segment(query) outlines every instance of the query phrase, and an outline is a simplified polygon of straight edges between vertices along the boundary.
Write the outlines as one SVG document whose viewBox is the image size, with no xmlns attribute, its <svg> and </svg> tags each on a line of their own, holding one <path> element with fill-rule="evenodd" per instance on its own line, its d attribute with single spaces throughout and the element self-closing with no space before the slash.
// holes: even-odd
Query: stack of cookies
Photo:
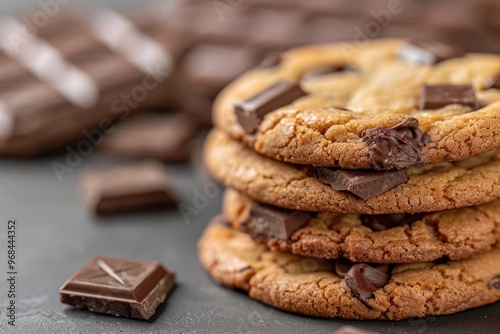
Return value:
<svg viewBox="0 0 500 334">
<path fill-rule="evenodd" d="M 205 161 L 212 174 L 229 188 L 225 195 L 224 212 L 212 221 L 199 243 L 199 256 L 202 264 L 214 279 L 225 286 L 244 290 L 253 298 L 280 309 L 310 316 L 392 320 L 454 313 L 500 301 L 500 56 L 485 54 L 465 54 L 461 47 L 435 41 L 379 40 L 361 44 L 322 45 L 299 48 L 283 54 L 274 67 L 250 71 L 223 91 L 214 107 L 215 128 L 206 140 Z"/>
</svg>

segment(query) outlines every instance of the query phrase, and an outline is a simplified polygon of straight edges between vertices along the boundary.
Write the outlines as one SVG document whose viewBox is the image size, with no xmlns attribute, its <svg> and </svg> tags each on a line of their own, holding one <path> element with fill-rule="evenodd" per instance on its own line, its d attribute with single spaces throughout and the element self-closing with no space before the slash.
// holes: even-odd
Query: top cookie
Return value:
<svg viewBox="0 0 500 334">
<path fill-rule="evenodd" d="M 400 169 L 437 162 L 462 160 L 500 147 L 500 56 L 484 54 L 463 54 L 458 48 L 429 42 L 410 42 L 403 40 L 380 40 L 367 42 L 361 45 L 347 44 L 312 46 L 296 49 L 284 54 L 279 64 L 271 68 L 259 68 L 248 73 L 229 86 L 218 98 L 214 111 L 214 123 L 234 138 L 245 143 L 259 153 L 275 159 L 292 163 L 320 166 L 333 166 L 348 169 L 376 169 L 381 170 Z"/>
</svg>

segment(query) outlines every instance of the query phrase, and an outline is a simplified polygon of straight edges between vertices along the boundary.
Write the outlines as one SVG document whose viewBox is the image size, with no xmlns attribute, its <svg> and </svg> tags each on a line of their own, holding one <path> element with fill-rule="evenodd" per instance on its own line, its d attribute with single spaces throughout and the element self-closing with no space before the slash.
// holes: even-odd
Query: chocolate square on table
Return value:
<svg viewBox="0 0 500 334">
<path fill-rule="evenodd" d="M 160 264 L 156 262 L 106 257 L 95 257 L 74 274 L 60 289 L 60 302 L 70 305 L 78 309 L 85 309 L 93 312 L 145 320 L 152 318 L 160 304 L 164 303 L 170 293 L 173 289 L 175 284 L 175 276 L 174 272 L 167 270 Z"/>
<path fill-rule="evenodd" d="M 92 169 L 86 172 L 81 181 L 81 191 L 84 201 L 88 208 L 98 215 L 116 214 L 129 212 L 169 208 L 174 207 L 176 201 L 172 190 L 172 186 L 169 178 L 162 166 L 156 163 L 139 163 L 135 164 L 116 165 Z"/>
<path fill-rule="evenodd" d="M 99 147 L 99 152 L 113 156 L 139 158 L 149 158 L 167 162 L 180 162 L 189 159 L 191 153 L 192 143 L 197 134 L 201 126 L 195 121 L 187 115 L 170 115 L 149 113 L 136 116 L 124 122 L 117 125 L 115 130 L 106 137 Z"/>
<path fill-rule="evenodd" d="M 474 110 L 479 108 L 479 104 L 475 94 L 473 86 L 469 84 L 454 85 L 446 84 L 442 84 L 438 85 L 426 85 L 422 86 L 419 104 L 419 110 L 430 110 L 442 108 L 448 105 L 454 104 L 458 104 L 471 107 Z"/>
</svg>

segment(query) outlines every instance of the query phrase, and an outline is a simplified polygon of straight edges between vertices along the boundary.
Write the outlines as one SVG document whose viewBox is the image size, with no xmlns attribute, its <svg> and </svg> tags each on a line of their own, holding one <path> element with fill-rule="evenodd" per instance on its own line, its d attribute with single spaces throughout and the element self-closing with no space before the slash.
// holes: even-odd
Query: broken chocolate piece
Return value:
<svg viewBox="0 0 500 334">
<path fill-rule="evenodd" d="M 401 48 L 399 52 L 399 57 L 408 63 L 429 65 L 433 65 L 448 59 L 464 56 L 465 50 L 460 45 L 454 45 L 436 41 L 426 40 L 412 40 Z"/>
<path fill-rule="evenodd" d="M 374 292 L 383 287 L 389 282 L 390 278 L 387 274 L 366 264 L 355 264 L 349 271 L 345 277 L 346 283 L 354 295 L 361 301 L 366 304 L 368 304 L 369 300 L 373 296 Z"/>
<path fill-rule="evenodd" d="M 248 219 L 241 223 L 241 229 L 252 236 L 255 240 L 266 241 L 273 239 L 287 240 L 296 230 L 308 222 L 313 217 L 309 212 L 288 210 L 267 205 L 256 204 L 251 208 Z"/>
<path fill-rule="evenodd" d="M 335 261 L 335 271 L 336 275 L 342 278 L 344 278 L 352 267 L 356 264 L 344 258 L 340 258 Z"/>
<path fill-rule="evenodd" d="M 478 101 L 475 94 L 474 88 L 469 84 L 464 85 L 424 85 L 421 91 L 419 107 L 420 110 L 432 110 L 441 108 L 451 104 L 459 104 L 468 106 L 475 110 L 479 107 Z"/>
<path fill-rule="evenodd" d="M 410 224 L 421 219 L 426 214 L 416 214 L 412 215 L 408 214 L 401 215 L 361 215 L 360 218 L 363 225 L 369 228 L 374 231 L 382 231 L 407 224 Z"/>
<path fill-rule="evenodd" d="M 247 133 L 251 134 L 255 133 L 264 116 L 268 113 L 279 108 L 289 104 L 301 97 L 307 94 L 302 90 L 298 84 L 286 81 L 280 81 L 256 95 L 235 105 L 235 109 L 236 115 L 240 124 Z"/>
<path fill-rule="evenodd" d="M 488 81 L 485 87 L 485 89 L 500 89 L 500 74 L 498 74 L 498 75 Z"/>
<path fill-rule="evenodd" d="M 61 302 L 75 307 L 79 309 L 86 309 L 93 312 L 146 320 L 154 315 L 158 306 L 164 302 L 174 287 L 175 274 L 171 271 L 164 269 L 162 265 L 156 262 L 134 260 L 104 257 L 95 257 L 70 278 L 60 289 L 60 298 Z"/>
<path fill-rule="evenodd" d="M 396 169 L 398 170 L 423 164 L 424 160 L 421 152 L 423 147 L 430 142 L 430 137 L 424 134 L 419 128 L 419 121 L 414 118 L 408 118 L 391 128 L 387 128 L 379 127 L 372 129 L 365 130 L 362 134 L 363 142 L 368 145 L 373 168 L 378 170 L 391 169 Z"/>
<path fill-rule="evenodd" d="M 489 283 L 489 286 L 496 289 L 500 290 L 500 276 L 498 276 L 494 277 Z"/>
<path fill-rule="evenodd" d="M 311 167 L 309 173 L 323 183 L 330 185 L 334 189 L 338 191 L 348 191 L 365 200 L 372 198 L 388 191 L 408 181 L 408 179 L 404 171 L 374 171 L 358 170 L 360 171 L 334 169 L 323 167 Z"/>
<path fill-rule="evenodd" d="M 170 208 L 175 206 L 176 201 L 173 194 L 171 182 L 161 165 L 154 163 L 140 163 L 142 164 L 119 165 L 93 169 L 85 173 L 82 179 L 81 188 L 83 199 L 88 208 L 99 215 L 115 214 L 136 211 Z"/>
</svg>

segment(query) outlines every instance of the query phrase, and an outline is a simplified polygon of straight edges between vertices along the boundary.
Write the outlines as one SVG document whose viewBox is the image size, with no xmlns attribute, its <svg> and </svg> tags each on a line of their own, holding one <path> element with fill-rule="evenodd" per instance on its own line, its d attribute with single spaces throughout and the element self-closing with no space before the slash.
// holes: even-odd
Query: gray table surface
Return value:
<svg viewBox="0 0 500 334">
<path fill-rule="evenodd" d="M 5 238 L 7 220 L 13 218 L 18 221 L 17 240 L 18 262 L 17 303 L 17 326 L 13 328 L 7 326 L 6 308 L 8 304 L 6 278 L 0 275 L 0 332 L 49 334 L 56 333 L 285 333 L 332 333 L 342 325 L 351 325 L 384 333 L 498 333 L 500 329 L 500 304 L 490 306 L 450 316 L 403 321 L 396 323 L 368 321 L 364 322 L 307 318 L 279 311 L 249 299 L 245 294 L 220 287 L 211 281 L 197 261 L 196 243 L 209 219 L 220 211 L 221 197 L 210 199 L 207 206 L 187 222 L 178 211 L 130 215 L 99 219 L 90 215 L 78 201 L 76 190 L 80 174 L 87 167 L 110 162 L 105 158 L 94 156 L 84 159 L 81 165 L 59 183 L 51 166 L 53 161 L 65 161 L 64 154 L 29 161 L 0 161 L 0 272 L 6 273 Z M 152 321 L 147 322 L 94 314 L 89 312 L 75 310 L 59 303 L 58 289 L 71 274 L 95 255 L 102 255 L 156 260 L 178 271 L 178 284 L 165 306 Z M 190 165 L 167 166 L 181 194 L 182 202 L 191 206 L 195 190 L 202 190 L 209 180 L 197 177 L 197 169 Z M 17 1 L 1 1 L 0 9 L 3 13 L 30 4 L 37 7 L 36 1 Z M 122 4 L 127 1 L 96 1 L 79 2 L 88 7 L 116 3 Z"/>
</svg>

